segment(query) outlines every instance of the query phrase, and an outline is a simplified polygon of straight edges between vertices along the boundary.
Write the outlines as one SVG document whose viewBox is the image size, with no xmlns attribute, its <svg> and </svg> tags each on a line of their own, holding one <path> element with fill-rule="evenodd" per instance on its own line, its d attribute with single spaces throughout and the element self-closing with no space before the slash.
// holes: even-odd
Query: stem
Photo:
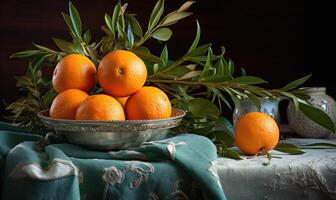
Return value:
<svg viewBox="0 0 336 200">
<path fill-rule="evenodd" d="M 138 47 L 140 46 L 150 38 L 153 32 L 159 28 L 160 27 L 155 27 L 157 28 L 153 28 L 152 30 L 146 32 L 144 36 L 136 43 L 137 44 L 133 46 Z"/>
<path fill-rule="evenodd" d="M 264 155 L 268 156 L 267 157 L 267 162 L 264 162 L 263 165 L 266 166 L 270 164 L 272 157 L 272 155 L 263 147 L 259 152 L 258 154 L 261 155 L 259 154 Z"/>
<path fill-rule="evenodd" d="M 156 83 L 176 83 L 180 84 L 195 85 L 205 85 L 201 83 L 203 82 L 195 82 L 187 81 L 171 80 L 167 80 L 153 79 L 149 79 L 151 78 L 147 79 L 147 82 Z"/>
<path fill-rule="evenodd" d="M 183 57 L 181 58 L 175 62 L 175 63 L 171 65 L 166 68 L 165 68 L 156 74 L 154 75 L 159 75 L 172 69 L 180 65 L 185 61 L 185 57 Z"/>
<path fill-rule="evenodd" d="M 99 63 L 95 52 L 91 47 L 91 46 L 83 41 L 82 41 L 81 45 L 85 53 L 87 53 L 95 64 L 97 67 Z"/>
</svg>

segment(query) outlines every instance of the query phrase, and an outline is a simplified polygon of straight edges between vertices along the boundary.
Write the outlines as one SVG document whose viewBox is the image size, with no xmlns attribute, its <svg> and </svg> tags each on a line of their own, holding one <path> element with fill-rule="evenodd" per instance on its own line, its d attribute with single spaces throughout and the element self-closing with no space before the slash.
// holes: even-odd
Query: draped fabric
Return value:
<svg viewBox="0 0 336 200">
<path fill-rule="evenodd" d="M 226 199 L 219 180 L 216 167 L 214 162 L 217 158 L 216 149 L 212 142 L 204 137 L 191 134 L 182 134 L 157 141 L 145 142 L 141 146 L 115 151 L 93 151 L 77 145 L 65 143 L 45 145 L 44 138 L 38 135 L 26 133 L 24 129 L 20 129 L 3 123 L 0 126 L 0 164 L 3 199 L 128 199 Z"/>
</svg>

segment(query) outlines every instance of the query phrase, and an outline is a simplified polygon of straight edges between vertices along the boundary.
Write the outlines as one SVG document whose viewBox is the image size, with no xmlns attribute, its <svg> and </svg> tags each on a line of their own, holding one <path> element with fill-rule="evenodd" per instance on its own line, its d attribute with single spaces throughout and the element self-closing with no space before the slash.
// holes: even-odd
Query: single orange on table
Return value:
<svg viewBox="0 0 336 200">
<path fill-rule="evenodd" d="M 96 68 L 94 64 L 90 59 L 83 55 L 79 54 L 69 54 L 61 59 L 54 70 L 52 81 L 53 86 L 56 92 L 59 93 L 68 89 L 78 89 L 84 91 L 88 93 L 92 90 L 96 83 Z"/>
<path fill-rule="evenodd" d="M 104 56 L 99 65 L 97 75 L 98 81 L 100 85 L 105 91 L 108 94 L 114 97 L 124 97 L 128 96 L 142 88 L 146 80 L 147 76 L 147 70 L 146 66 L 142 60 L 135 54 L 129 51 L 123 50 L 115 50 Z"/>
<path fill-rule="evenodd" d="M 125 120 L 125 114 L 122 105 L 114 98 L 108 95 L 102 94 L 96 94 L 98 95 L 93 95 L 85 99 L 79 106 L 76 113 L 76 120 Z"/>
<path fill-rule="evenodd" d="M 237 123 L 235 129 L 234 140 L 237 147 L 243 152 L 248 155 L 255 155 L 263 151 L 269 151 L 275 148 L 279 140 L 279 129 L 277 124 L 275 120 L 270 116 L 264 113 L 258 112 L 249 112 L 241 117 Z"/>
<path fill-rule="evenodd" d="M 158 88 L 150 86 L 145 86 L 135 93 L 129 97 L 126 103 L 125 108 L 126 115 L 127 119 L 132 120 L 158 119 L 167 118 L 171 116 L 172 107 L 168 97 L 163 91 Z"/>
<path fill-rule="evenodd" d="M 56 96 L 51 105 L 50 112 L 50 116 L 51 118 L 60 119 L 67 119 L 74 120 L 76 115 L 77 109 L 82 102 L 89 96 L 88 94 L 80 90 L 74 89 L 70 89 L 62 92 Z"/>
</svg>

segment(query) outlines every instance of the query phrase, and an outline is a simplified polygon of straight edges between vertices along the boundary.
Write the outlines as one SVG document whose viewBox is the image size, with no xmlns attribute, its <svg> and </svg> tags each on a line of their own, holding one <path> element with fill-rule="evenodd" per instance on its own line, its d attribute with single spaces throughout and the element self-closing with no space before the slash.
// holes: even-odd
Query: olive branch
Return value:
<svg viewBox="0 0 336 200">
<path fill-rule="evenodd" d="M 232 105 L 239 106 L 239 99 L 247 98 L 254 102 L 256 106 L 260 109 L 260 98 L 275 98 L 284 97 L 293 102 L 296 109 L 301 111 L 309 118 L 325 128 L 335 131 L 335 126 L 329 116 L 321 110 L 310 105 L 307 101 L 307 96 L 303 90 L 299 88 L 311 75 L 306 76 L 290 83 L 279 89 L 269 90 L 259 86 L 268 82 L 258 77 L 249 75 L 240 67 L 241 74 L 237 75 L 237 69 L 232 60 L 225 58 L 225 48 L 221 47 L 220 53 L 216 55 L 210 44 L 199 45 L 201 34 L 200 24 L 196 20 L 196 33 L 193 41 L 184 55 L 175 61 L 169 58 L 169 49 L 165 44 L 159 56 L 153 54 L 145 45 L 147 40 L 154 39 L 163 42 L 168 41 L 174 33 L 169 27 L 192 14 L 187 11 L 194 1 L 187 1 L 179 8 L 164 16 L 164 0 L 158 0 L 151 13 L 146 31 L 143 30 L 135 15 L 127 11 L 127 4 L 117 3 L 111 14 L 106 13 L 104 17 L 105 24 L 100 29 L 106 34 L 97 41 L 92 41 L 92 36 L 90 30 L 83 31 L 82 23 L 79 13 L 73 4 L 69 2 L 69 14 L 62 13 L 63 18 L 70 31 L 71 41 L 55 38 L 53 40 L 59 49 L 58 51 L 39 45 L 33 44 L 37 49 L 24 51 L 14 54 L 10 57 L 27 60 L 29 64 L 26 76 L 17 77 L 17 86 L 22 90 L 26 91 L 27 95 L 12 103 L 5 108 L 13 114 L 9 118 L 22 125 L 34 128 L 41 128 L 37 114 L 40 110 L 48 109 L 55 95 L 49 80 L 41 74 L 41 67 L 52 67 L 65 55 L 74 53 L 86 55 L 97 65 L 104 55 L 116 49 L 125 49 L 133 52 L 143 59 L 148 69 L 147 84 L 156 85 L 167 93 L 172 99 L 173 106 L 188 111 L 180 126 L 174 131 L 179 132 L 189 132 L 206 136 L 213 140 L 217 146 L 220 154 L 234 158 L 240 158 L 236 152 L 229 149 L 233 144 L 233 129 L 230 121 L 220 115 L 223 104 L 231 109 Z M 103 91 L 97 84 L 92 93 L 99 93 Z M 215 129 L 219 125 L 223 126 L 221 130 Z M 288 153 L 294 152 L 298 149 L 292 151 L 287 149 Z"/>
</svg>

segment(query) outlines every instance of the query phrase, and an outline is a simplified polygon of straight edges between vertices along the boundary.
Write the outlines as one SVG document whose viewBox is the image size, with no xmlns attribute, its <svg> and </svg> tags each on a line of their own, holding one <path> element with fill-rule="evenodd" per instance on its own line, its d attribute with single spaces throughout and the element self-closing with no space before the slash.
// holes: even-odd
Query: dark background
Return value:
<svg viewBox="0 0 336 200">
<path fill-rule="evenodd" d="M 183 55 L 193 40 L 196 26 L 195 20 L 198 19 L 202 28 L 201 43 L 211 42 L 218 54 L 220 45 L 226 46 L 226 56 L 233 59 L 236 66 L 244 67 L 250 75 L 255 75 L 270 81 L 269 88 L 281 87 L 290 81 L 311 73 L 312 77 L 305 86 L 324 86 L 328 88 L 328 93 L 335 98 L 336 92 L 334 88 L 335 82 L 332 70 L 333 66 L 334 46 L 330 44 L 331 33 L 329 29 L 334 24 L 327 24 L 332 20 L 328 10 L 332 10 L 328 5 L 312 4 L 302 0 L 287 0 L 279 1 L 259 0 L 255 1 L 241 0 L 231 0 L 211 1 L 199 0 L 190 8 L 194 15 L 180 22 L 172 27 L 174 34 L 168 44 L 170 56 L 173 59 Z M 52 48 L 56 48 L 50 37 L 70 39 L 67 29 L 60 12 L 68 12 L 68 1 L 55 0 L 51 1 L 41 0 L 1 0 L 0 9 L 0 89 L 2 102 L 0 108 L 3 113 L 4 102 L 8 103 L 18 98 L 20 94 L 15 85 L 14 75 L 21 75 L 25 73 L 27 63 L 17 60 L 10 60 L 9 56 L 16 52 L 32 48 L 32 42 Z M 94 39 L 98 39 L 102 34 L 100 27 L 104 22 L 103 17 L 106 12 L 111 13 L 116 1 L 108 0 L 86 1 L 73 0 L 81 15 L 83 23 L 85 29 L 89 28 L 94 35 Z M 138 14 L 139 21 L 146 27 L 150 13 L 156 1 L 152 0 L 132 1 L 123 1 L 129 3 L 128 10 Z M 179 0 L 166 0 L 166 12 L 177 8 L 185 1 Z M 158 55 L 164 44 L 159 44 L 154 41 L 146 43 L 152 48 L 154 53 Z"/>
</svg>

